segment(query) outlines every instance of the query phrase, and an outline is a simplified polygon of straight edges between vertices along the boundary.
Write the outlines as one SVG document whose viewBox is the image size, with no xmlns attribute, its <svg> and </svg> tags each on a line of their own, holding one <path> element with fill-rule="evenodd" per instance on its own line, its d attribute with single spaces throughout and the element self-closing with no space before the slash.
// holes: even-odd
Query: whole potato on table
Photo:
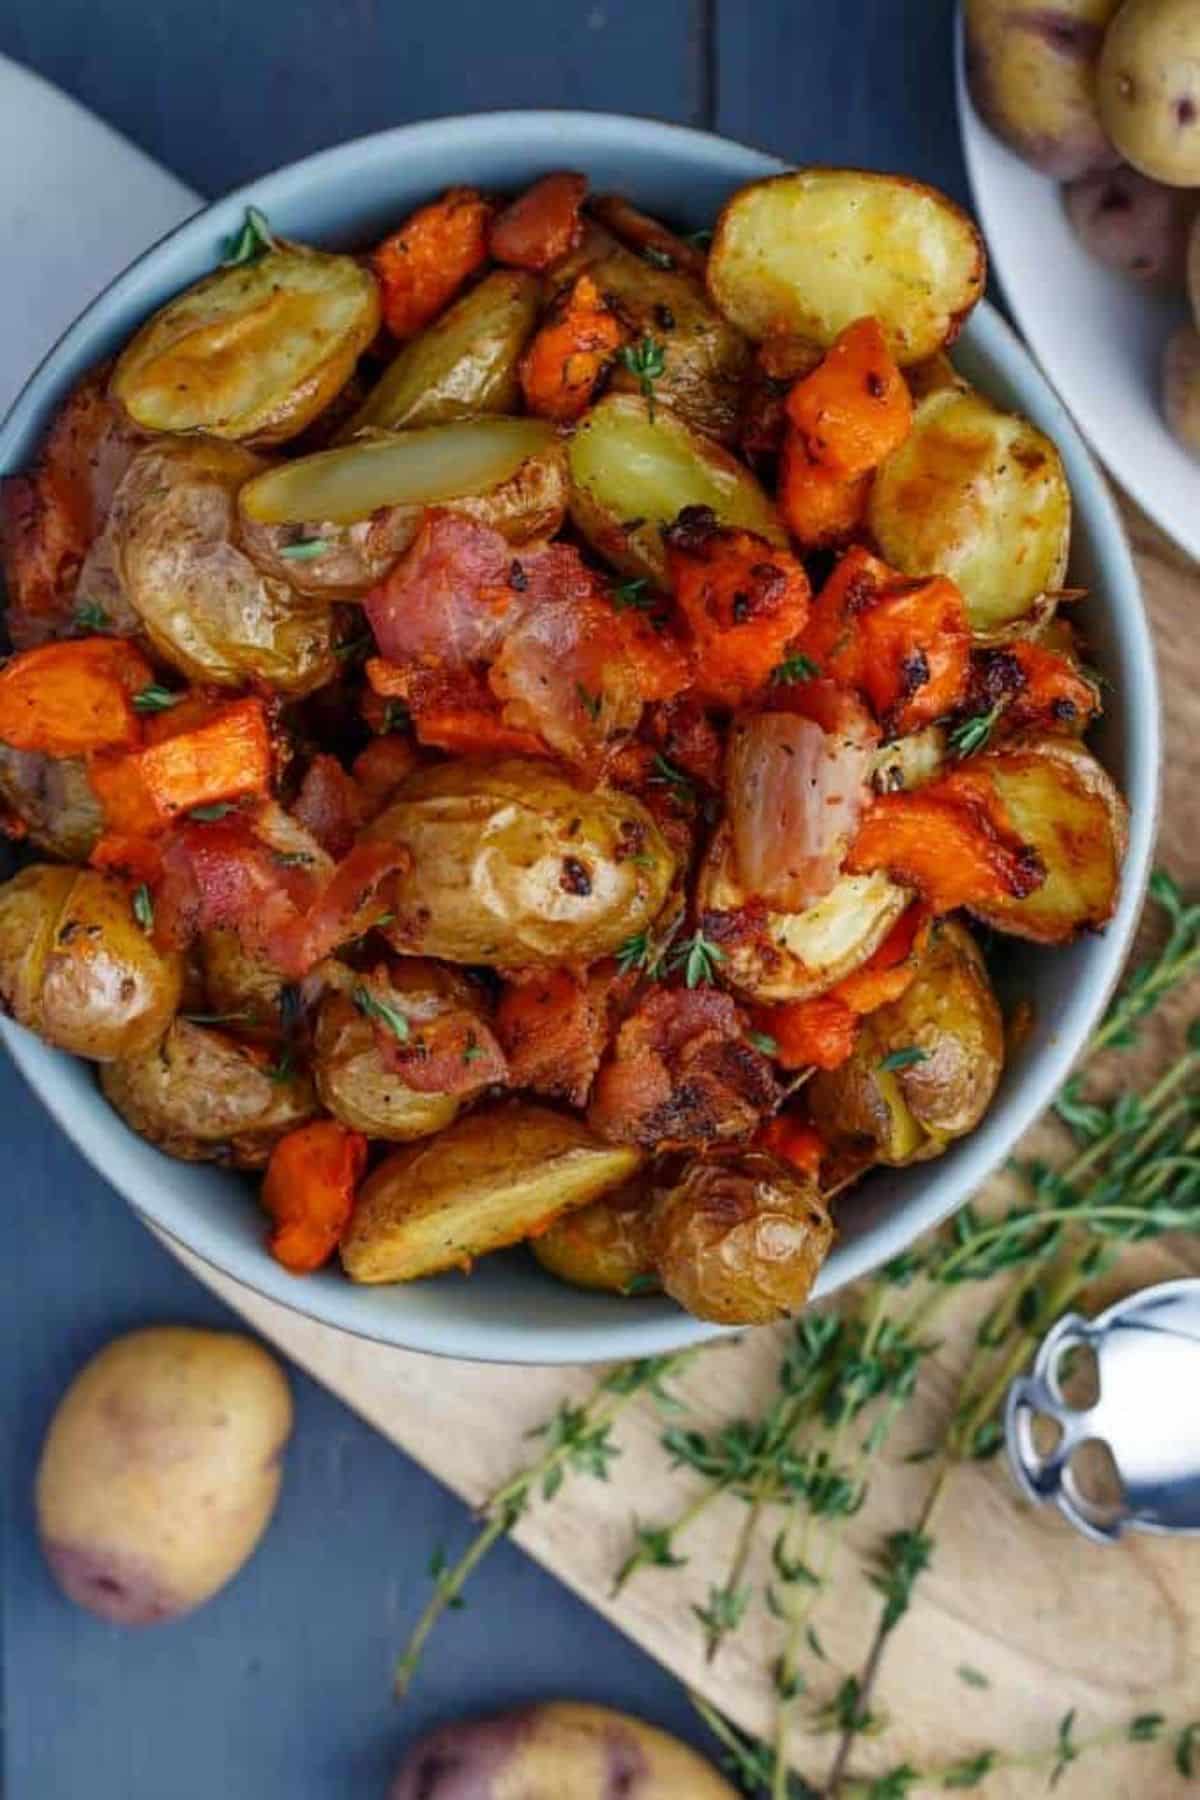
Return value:
<svg viewBox="0 0 1200 1800">
<path fill-rule="evenodd" d="M 1121 0 L 965 0 L 963 14 L 967 79 L 974 105 L 987 124 L 1025 161 L 1058 180 L 1069 181 L 1095 170 L 1113 166 L 1119 159 L 1108 140 L 1097 109 L 1097 64 L 1106 28 Z"/>
<path fill-rule="evenodd" d="M 133 914 L 129 893 L 118 880 L 97 871 L 60 865 L 30 865 L 0 887 L 0 1007 L 51 1045 L 100 1062 L 149 1052 L 165 1034 L 180 1000 L 183 977 L 182 958 L 157 949 Z"/>
<path fill-rule="evenodd" d="M 407 1752 L 389 1790 L 388 1800 L 735 1800 L 735 1790 L 688 1746 L 634 1717 L 602 1707 L 576 1702 L 558 1701 L 440 1727 L 423 1737 Z"/>
<path fill-rule="evenodd" d="M 647 1172 L 641 1172 L 625 1187 L 585 1206 L 567 1212 L 529 1242 L 535 1259 L 547 1272 L 572 1285 L 593 1290 L 622 1293 L 654 1291 L 659 1286 L 649 1239 L 651 1188 Z"/>
<path fill-rule="evenodd" d="M 0 742 L 0 802 L 9 806 L 26 828 L 30 844 L 66 861 L 83 862 L 88 858 L 103 828 L 102 812 L 82 760 L 22 751 Z"/>
<path fill-rule="evenodd" d="M 1200 456 L 1200 334 L 1192 324 L 1183 324 L 1174 331 L 1165 346 L 1162 375 L 1162 396 L 1164 413 L 1172 433 L 1189 449 Z"/>
<path fill-rule="evenodd" d="M 101 1084 L 105 1096 L 133 1131 L 174 1157 L 188 1161 L 216 1161 L 244 1169 L 264 1166 L 277 1139 L 318 1111 L 312 1083 L 304 1072 L 282 1073 L 268 1065 L 265 1057 L 220 1031 L 178 1018 L 158 1045 L 139 1055 L 110 1063 L 102 1073 Z"/>
<path fill-rule="evenodd" d="M 405 782 L 382 814 L 368 826 L 363 838 L 396 840 L 412 850 L 412 866 L 388 885 L 389 904 L 394 916 L 383 931 L 395 950 L 457 962 L 514 968 L 601 959 L 652 922 L 665 902 L 675 871 L 675 859 L 646 808 L 629 794 L 580 789 L 544 761 L 514 758 L 465 758 L 420 771 Z"/>
<path fill-rule="evenodd" d="M 1174 187 L 1200 186 L 1200 15 L 1193 0 L 1124 0 L 1107 29 L 1097 68 L 1097 100 L 1101 124 L 1121 156 L 1146 176 Z"/>
<path fill-rule="evenodd" d="M 1154 181 L 1131 168 L 1121 167 L 1082 177 L 1065 188 L 1064 201 L 1070 222 L 1085 248 L 1103 264 L 1144 284 L 1167 290 L 1183 286 L 1190 231 L 1197 209 L 1194 196 Z"/>
<path fill-rule="evenodd" d="M 248 1559 L 272 1517 L 281 1482 L 281 1454 L 293 1427 L 289 1386 L 277 1362 L 255 1343 L 240 1334 L 174 1327 L 136 1331 L 111 1342 L 83 1368 L 58 1404 L 45 1439 L 37 1474 L 35 1497 L 39 1538 L 52 1573 L 69 1599 L 115 1624 L 138 1625 L 162 1622 L 193 1610 L 224 1585 Z"/>
</svg>

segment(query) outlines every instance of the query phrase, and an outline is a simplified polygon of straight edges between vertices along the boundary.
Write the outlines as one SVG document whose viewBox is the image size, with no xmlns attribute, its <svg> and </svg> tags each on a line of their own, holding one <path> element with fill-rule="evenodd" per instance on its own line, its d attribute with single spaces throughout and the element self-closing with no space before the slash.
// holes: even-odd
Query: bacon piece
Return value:
<svg viewBox="0 0 1200 1800">
<path fill-rule="evenodd" d="M 496 1015 L 496 1030 L 507 1054 L 511 1083 L 583 1108 L 608 1041 L 614 1009 L 620 995 L 631 990 L 632 981 L 619 975 L 614 964 L 606 963 L 584 974 L 565 967 L 505 986 Z"/>
<path fill-rule="evenodd" d="M 724 756 L 724 744 L 720 733 L 702 704 L 686 695 L 671 699 L 653 709 L 648 719 L 650 732 L 666 760 L 689 776 L 713 789 L 720 789 Z"/>
<path fill-rule="evenodd" d="M 727 706 L 739 706 L 762 688 L 808 621 L 810 592 L 806 573 L 795 557 L 752 532 L 720 527 L 710 507 L 686 507 L 664 534 L 670 576 L 676 600 L 694 638 L 695 686 L 701 697 Z"/>
<path fill-rule="evenodd" d="M 739 880 L 746 893 L 762 898 L 778 911 L 800 912 L 832 890 L 868 799 L 872 751 L 861 739 L 825 731 L 820 725 L 791 711 L 754 714 L 737 725 L 730 741 L 725 795 Z"/>
<path fill-rule="evenodd" d="M 506 540 L 490 527 L 443 509 L 430 509 L 414 544 L 398 561 L 384 580 L 367 594 L 363 607 L 384 659 L 399 665 L 424 661 L 456 666 L 491 657 L 504 637 L 510 611 L 521 602 L 520 569 Z"/>
<path fill-rule="evenodd" d="M 419 958 L 406 959 L 391 971 L 383 964 L 360 981 L 374 1029 L 376 1043 L 385 1066 L 416 1092 L 464 1096 L 509 1079 L 505 1055 L 484 1015 L 483 1002 L 464 977 Z"/>
<path fill-rule="evenodd" d="M 540 273 L 566 257 L 580 242 L 583 230 L 581 212 L 588 185 L 585 175 L 561 170 L 543 177 L 507 206 L 493 221 L 489 236 L 490 253 L 498 262 Z"/>
<path fill-rule="evenodd" d="M 330 754 L 317 754 L 309 765 L 292 808 L 293 816 L 334 859 L 344 856 L 351 848 L 359 831 L 374 811 L 370 798 L 352 775 Z"/>
<path fill-rule="evenodd" d="M 390 732 L 373 739 L 353 762 L 353 776 L 359 788 L 366 796 L 372 810 L 380 806 L 401 783 L 420 766 L 421 760 L 418 751 L 410 738 L 402 732 Z"/>
<path fill-rule="evenodd" d="M 628 656 L 616 615 L 605 602 L 589 595 L 531 605 L 503 642 L 489 675 L 489 686 L 502 703 L 502 719 L 508 727 L 537 734 L 569 761 L 586 764 L 594 760 L 613 736 L 632 734 L 640 718 L 643 704 L 635 669 Z"/>
</svg>

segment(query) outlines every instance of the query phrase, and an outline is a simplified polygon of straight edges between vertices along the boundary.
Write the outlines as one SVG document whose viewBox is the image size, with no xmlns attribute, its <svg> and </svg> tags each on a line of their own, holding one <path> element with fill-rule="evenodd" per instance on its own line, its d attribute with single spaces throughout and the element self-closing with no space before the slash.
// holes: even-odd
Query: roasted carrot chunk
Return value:
<svg viewBox="0 0 1200 1800">
<path fill-rule="evenodd" d="M 927 941 L 931 919 L 928 910 L 918 902 L 907 909 L 869 960 L 858 970 L 843 978 L 832 991 L 858 1014 L 866 1014 L 900 997 L 911 984 L 917 970 L 917 954 Z"/>
<path fill-rule="evenodd" d="M 1046 874 L 1036 850 L 1018 840 L 987 774 L 963 769 L 912 792 L 888 794 L 875 798 L 848 853 L 846 872 L 860 874 L 882 869 L 917 889 L 933 913 L 945 913 L 966 905 L 983 904 L 1005 898 L 1024 898 L 1042 884 Z"/>
<path fill-rule="evenodd" d="M 754 1140 L 755 1147 L 772 1153 L 814 1179 L 819 1175 L 821 1162 L 827 1151 L 826 1143 L 813 1126 L 790 1115 L 781 1113 L 772 1118 L 761 1129 Z"/>
<path fill-rule="evenodd" d="M 698 695 L 719 705 L 738 706 L 763 687 L 808 621 L 810 589 L 803 567 L 788 551 L 780 550 L 755 533 L 720 526 L 710 507 L 686 507 L 665 533 L 669 570 L 676 601 L 694 637 L 694 683 Z"/>
<path fill-rule="evenodd" d="M 153 836 L 169 827 L 181 814 L 253 794 L 265 795 L 269 792 L 272 769 L 270 736 L 262 703 L 252 699 L 229 704 L 210 722 L 125 756 L 95 758 L 90 770 L 92 785 L 102 805 L 108 831 L 131 836 Z"/>
<path fill-rule="evenodd" d="M 1098 687 L 1081 672 L 1071 657 L 1032 641 L 1019 641 L 1005 647 L 977 652 L 972 660 L 970 691 L 966 705 L 973 715 L 997 709 L 997 718 L 1005 730 L 1033 730 L 1070 733 L 1083 731 L 1101 708 Z"/>
<path fill-rule="evenodd" d="M 787 409 L 790 420 L 801 435 L 812 461 L 831 475 L 843 479 L 858 477 L 873 469 L 905 440 L 911 428 L 912 405 L 910 392 L 888 350 L 883 331 L 875 319 L 866 316 L 844 329 L 816 369 L 797 382 L 788 396 Z"/>
<path fill-rule="evenodd" d="M 0 740 L 18 750 L 42 752 L 55 757 L 77 757 L 94 751 L 121 749 L 140 741 L 140 722 L 131 697 L 154 680 L 150 666 L 133 646 L 119 638 L 93 637 L 78 640 L 49 643 L 16 655 L 0 671 Z"/>
<path fill-rule="evenodd" d="M 401 340 L 414 335 L 439 314 L 467 279 L 486 261 L 488 252 L 487 231 L 493 208 L 475 189 L 460 187 L 448 190 L 440 199 L 417 211 L 375 249 L 371 261 L 382 290 L 384 318 L 390 332 Z"/>
<path fill-rule="evenodd" d="M 312 1273 L 330 1259 L 351 1216 L 357 1187 L 366 1164 L 367 1142 L 363 1136 L 332 1120 L 318 1120 L 297 1128 L 278 1141 L 271 1155 L 261 1193 L 262 1205 L 275 1223 L 267 1242 L 271 1255 L 295 1274 Z"/>
<path fill-rule="evenodd" d="M 582 273 L 534 338 L 520 364 L 520 380 L 528 409 L 539 416 L 562 422 L 573 422 L 586 409 L 599 378 L 616 354 L 627 335 L 590 276 Z"/>
<path fill-rule="evenodd" d="M 372 658 L 366 664 L 367 679 L 375 693 L 404 700 L 410 709 L 414 733 L 419 743 L 458 754 L 550 755 L 549 748 L 537 734 L 508 726 L 501 717 L 500 703 L 477 673 L 469 668 L 442 673 Z"/>
<path fill-rule="evenodd" d="M 777 1046 L 774 1059 L 785 1069 L 818 1068 L 832 1070 L 842 1065 L 852 1055 L 859 1028 L 859 1015 L 834 992 L 803 1000 L 784 1003 L 764 1010 L 756 1016 L 760 1028 L 774 1039 Z"/>
<path fill-rule="evenodd" d="M 791 535 L 806 549 L 830 548 L 846 541 L 862 527 L 871 480 L 870 474 L 845 479 L 831 474 L 811 458 L 800 433 L 789 429 L 784 438 L 778 474 L 778 505 Z"/>
<path fill-rule="evenodd" d="M 492 255 L 497 261 L 538 273 L 566 257 L 578 244 L 582 235 L 581 207 L 588 187 L 585 175 L 563 171 L 550 174 L 535 183 L 495 217 L 488 238 Z"/>
</svg>

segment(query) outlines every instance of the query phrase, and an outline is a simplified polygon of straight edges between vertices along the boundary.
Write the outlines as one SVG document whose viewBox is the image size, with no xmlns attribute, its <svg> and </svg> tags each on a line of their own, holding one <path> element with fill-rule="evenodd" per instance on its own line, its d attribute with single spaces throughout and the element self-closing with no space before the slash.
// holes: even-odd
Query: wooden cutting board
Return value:
<svg viewBox="0 0 1200 1800">
<path fill-rule="evenodd" d="M 1116 1548 L 1091 1547 L 1056 1518 L 1024 1506 L 1000 1461 L 958 1470 L 939 1517 L 937 1557 L 886 1663 L 878 1697 L 891 1722 L 885 1740 L 862 1745 L 855 1766 L 873 1772 L 902 1761 L 928 1768 L 994 1743 L 1037 1750 L 1052 1740 L 1063 1713 L 1076 1708 L 1081 1734 L 1153 1709 L 1175 1716 L 1200 1714 L 1200 1543 L 1135 1538 Z M 627 1548 L 632 1519 L 667 1519 L 687 1496 L 690 1475 L 670 1472 L 658 1445 L 659 1419 L 649 1408 L 630 1411 L 618 1429 L 624 1452 L 608 1484 L 584 1478 L 569 1482 L 552 1505 L 533 1508 L 515 1534 L 526 1550 L 747 1730 L 768 1731 L 772 1710 L 769 1670 L 777 1628 L 760 1608 L 709 1668 L 690 1607 L 724 1574 L 743 1503 L 723 1498 L 703 1517 L 689 1542 L 686 1569 L 643 1571 L 616 1600 L 611 1594 L 612 1575 Z M 260 1298 L 185 1254 L 182 1260 L 252 1325 L 464 1498 L 476 1503 L 529 1457 L 524 1434 L 550 1414 L 561 1398 L 590 1390 L 595 1371 L 520 1369 L 449 1362 L 374 1345 L 324 1327 Z M 1165 692 L 1167 750 L 1160 859 L 1192 893 L 1200 889 L 1200 707 L 1194 639 L 1200 580 L 1195 569 L 1128 505 L 1125 510 L 1156 634 Z M 885 1534 L 913 1521 L 928 1477 L 902 1457 L 930 1439 L 931 1423 L 947 1404 L 980 1302 L 968 1294 L 964 1317 L 948 1319 L 945 1340 L 876 1478 L 867 1504 L 848 1529 L 831 1586 L 813 1615 L 834 1671 L 860 1668 L 878 1617 L 878 1598 L 860 1576 Z M 681 1386 L 701 1428 L 744 1415 L 769 1391 L 782 1334 L 768 1329 L 706 1353 Z M 1192 1792 L 1161 1749 L 1122 1745 L 1081 1760 L 1056 1789 L 1067 1800 L 1169 1800 Z M 1125 1288 L 1200 1268 L 1200 1244 L 1143 1246 L 1121 1271 Z M 988 1794 L 1020 1797 L 1044 1791 L 1045 1770 L 993 1776 Z M 828 1770 L 833 1740 L 811 1735 L 798 1743 L 800 1767 L 815 1780 Z M 987 1675 L 987 1689 L 963 1683 L 963 1665 Z"/>
</svg>

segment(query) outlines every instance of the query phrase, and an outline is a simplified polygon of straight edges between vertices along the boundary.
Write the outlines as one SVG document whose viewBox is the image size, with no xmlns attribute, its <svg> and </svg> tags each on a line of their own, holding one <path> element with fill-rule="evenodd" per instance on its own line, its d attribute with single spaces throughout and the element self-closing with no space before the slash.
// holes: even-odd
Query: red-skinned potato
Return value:
<svg viewBox="0 0 1200 1800">
<path fill-rule="evenodd" d="M 1064 182 L 1119 161 L 1101 124 L 1097 105 L 1096 70 L 1106 28 L 1121 0 L 996 0 L 966 0 L 963 11 L 967 79 L 974 105 L 988 126 L 1027 163 Z"/>
</svg>

